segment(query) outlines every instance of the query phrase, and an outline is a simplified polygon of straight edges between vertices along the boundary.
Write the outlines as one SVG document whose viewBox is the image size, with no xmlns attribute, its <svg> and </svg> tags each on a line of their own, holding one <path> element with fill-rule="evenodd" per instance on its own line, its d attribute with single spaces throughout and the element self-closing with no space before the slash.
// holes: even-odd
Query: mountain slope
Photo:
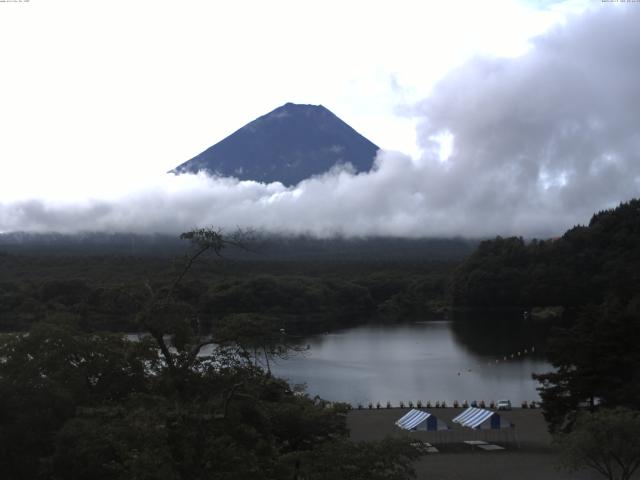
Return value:
<svg viewBox="0 0 640 480">
<path fill-rule="evenodd" d="M 312 176 L 328 171 L 335 165 L 350 163 L 357 172 L 368 171 L 372 166 L 378 147 L 322 106 L 288 103 L 249 123 L 210 148 L 172 170 L 175 174 L 205 171 L 214 174 L 264 182 L 279 181 L 286 185 L 292 185 Z"/>
</svg>

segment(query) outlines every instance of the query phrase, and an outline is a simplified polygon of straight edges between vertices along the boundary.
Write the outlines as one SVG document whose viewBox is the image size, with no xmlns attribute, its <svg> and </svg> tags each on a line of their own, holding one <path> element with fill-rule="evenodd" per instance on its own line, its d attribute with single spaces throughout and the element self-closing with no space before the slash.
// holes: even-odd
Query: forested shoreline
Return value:
<svg viewBox="0 0 640 480">
<path fill-rule="evenodd" d="M 277 318 L 283 328 L 293 328 L 303 332 L 323 331 L 330 328 L 345 327 L 368 321 L 397 321 L 441 314 L 447 307 L 448 282 L 450 273 L 457 264 L 457 260 L 385 260 L 317 261 L 309 258 L 295 261 L 236 259 L 223 257 L 203 259 L 194 264 L 188 275 L 175 291 L 176 299 L 189 304 L 198 314 L 199 320 L 207 330 L 223 316 L 234 314 L 259 313 Z M 56 313 L 70 314 L 87 330 L 136 331 L 136 314 L 149 285 L 156 289 L 168 288 L 183 260 L 182 256 L 160 257 L 110 255 L 94 256 L 73 256 L 0 254 L 0 331 L 16 331 L 28 329 L 30 325 Z"/>
</svg>

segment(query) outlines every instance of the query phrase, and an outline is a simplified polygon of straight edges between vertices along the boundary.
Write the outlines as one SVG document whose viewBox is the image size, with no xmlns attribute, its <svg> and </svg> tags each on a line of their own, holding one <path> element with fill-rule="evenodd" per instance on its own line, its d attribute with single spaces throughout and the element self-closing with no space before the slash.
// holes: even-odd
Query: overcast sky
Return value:
<svg viewBox="0 0 640 480">
<path fill-rule="evenodd" d="M 235 1 L 231 2 L 139 0 L 135 2 L 34 0 L 0 3 L 0 163 L 0 230 L 63 231 L 98 230 L 179 232 L 198 225 L 241 226 L 329 235 L 335 233 L 362 235 L 557 235 L 576 223 L 586 223 L 593 212 L 639 195 L 640 183 L 640 4 L 615 2 L 424 1 Z M 197 154 L 251 120 L 289 101 L 324 105 L 383 149 L 372 172 L 363 176 L 336 171 L 291 187 L 195 176 L 175 177 L 164 172 Z"/>
</svg>

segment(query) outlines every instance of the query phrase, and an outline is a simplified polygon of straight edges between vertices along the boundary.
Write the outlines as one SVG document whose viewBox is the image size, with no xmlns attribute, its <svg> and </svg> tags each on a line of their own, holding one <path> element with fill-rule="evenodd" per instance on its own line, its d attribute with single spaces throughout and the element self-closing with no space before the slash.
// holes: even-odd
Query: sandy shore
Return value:
<svg viewBox="0 0 640 480">
<path fill-rule="evenodd" d="M 475 479 L 482 480 L 508 479 L 513 480 L 539 480 L 543 479 L 560 480 L 594 479 L 603 478 L 590 471 L 586 471 L 570 474 L 557 468 L 558 456 L 552 445 L 541 410 L 517 409 L 499 413 L 516 426 L 511 432 L 478 432 L 452 423 L 451 419 L 460 413 L 463 409 L 430 409 L 429 411 L 452 427 L 451 431 L 439 433 L 429 432 L 406 432 L 396 427 L 393 423 L 410 409 L 393 408 L 376 410 L 352 410 L 347 417 L 347 423 L 353 440 L 377 440 L 389 435 L 394 436 L 406 436 L 431 443 L 438 448 L 441 452 L 424 455 L 415 465 L 418 479 L 443 480 Z M 505 447 L 504 451 L 484 451 L 465 444 L 464 440 L 481 440 Z M 633 478 L 640 478 L 638 474 Z"/>
</svg>

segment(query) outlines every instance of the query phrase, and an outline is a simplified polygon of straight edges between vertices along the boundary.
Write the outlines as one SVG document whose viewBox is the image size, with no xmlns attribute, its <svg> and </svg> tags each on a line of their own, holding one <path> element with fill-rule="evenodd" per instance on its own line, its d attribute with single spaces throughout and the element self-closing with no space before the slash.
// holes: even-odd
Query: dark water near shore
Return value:
<svg viewBox="0 0 640 480">
<path fill-rule="evenodd" d="M 303 354 L 298 354 L 287 360 L 279 360 L 271 367 L 275 374 L 294 383 L 306 383 L 308 393 L 330 400 L 350 402 L 354 405 L 390 401 L 394 404 L 411 401 L 458 401 L 510 399 L 514 404 L 540 399 L 530 374 L 549 371 L 551 367 L 544 357 L 544 341 L 548 328 L 528 322 L 511 319 L 419 322 L 399 325 L 367 325 L 306 338 L 301 342 L 308 344 L 309 350 Z"/>
</svg>

